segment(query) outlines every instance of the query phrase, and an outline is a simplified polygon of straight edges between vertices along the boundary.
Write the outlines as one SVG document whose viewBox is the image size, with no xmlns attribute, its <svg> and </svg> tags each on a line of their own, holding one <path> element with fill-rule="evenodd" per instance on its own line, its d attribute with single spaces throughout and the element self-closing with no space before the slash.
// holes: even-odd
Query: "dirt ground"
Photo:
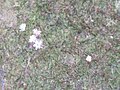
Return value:
<svg viewBox="0 0 120 90">
<path fill-rule="evenodd" d="M 0 28 L 4 28 L 7 27 L 8 29 L 8 27 L 12 28 L 16 28 L 15 27 L 17 24 L 17 13 L 14 6 L 14 0 L 9 0 L 3 1 L 5 0 L 0 0 Z"/>
</svg>

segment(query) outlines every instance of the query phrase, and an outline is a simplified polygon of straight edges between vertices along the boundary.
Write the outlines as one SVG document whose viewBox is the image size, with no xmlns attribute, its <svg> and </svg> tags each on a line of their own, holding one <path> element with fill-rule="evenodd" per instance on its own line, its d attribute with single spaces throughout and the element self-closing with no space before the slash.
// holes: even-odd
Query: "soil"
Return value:
<svg viewBox="0 0 120 90">
<path fill-rule="evenodd" d="M 7 28 L 5 27 L 9 28 L 8 27 L 12 28 L 16 27 L 17 23 L 17 14 L 15 8 L 13 7 L 14 3 L 14 0 L 0 0 L 0 28 Z"/>
</svg>

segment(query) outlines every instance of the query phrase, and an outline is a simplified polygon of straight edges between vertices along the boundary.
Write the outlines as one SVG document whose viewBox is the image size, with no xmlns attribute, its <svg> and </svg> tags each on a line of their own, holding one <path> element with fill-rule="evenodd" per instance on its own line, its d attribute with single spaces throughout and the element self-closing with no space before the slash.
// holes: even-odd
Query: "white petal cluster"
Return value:
<svg viewBox="0 0 120 90">
<path fill-rule="evenodd" d="M 30 36 L 29 41 L 29 42 L 32 46 L 33 48 L 34 46 L 35 50 L 37 50 L 41 48 L 43 48 L 43 41 L 40 35 L 41 35 L 41 31 L 37 30 L 38 29 L 33 29 L 33 35 Z"/>
<path fill-rule="evenodd" d="M 37 40 L 36 36 L 35 35 L 31 35 L 29 41 L 30 43 L 34 42 L 34 44 Z"/>
<path fill-rule="evenodd" d="M 26 27 L 26 25 L 27 24 L 23 23 L 19 26 L 19 30 L 21 31 L 25 31 Z"/>
<path fill-rule="evenodd" d="M 92 60 L 92 58 L 89 54 L 86 58 L 86 61 L 91 62 Z"/>
<path fill-rule="evenodd" d="M 37 40 L 34 44 L 33 46 L 35 49 L 36 50 L 37 50 L 43 47 L 43 41 L 41 40 Z"/>
<path fill-rule="evenodd" d="M 38 29 L 33 29 L 33 34 L 37 36 L 39 36 L 41 33 L 41 31 L 36 30 Z"/>
</svg>

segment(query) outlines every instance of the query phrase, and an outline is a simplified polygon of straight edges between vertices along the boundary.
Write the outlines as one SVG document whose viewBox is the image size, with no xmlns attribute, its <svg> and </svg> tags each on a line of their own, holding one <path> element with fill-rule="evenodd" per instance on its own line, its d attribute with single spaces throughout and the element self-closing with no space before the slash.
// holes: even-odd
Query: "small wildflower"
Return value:
<svg viewBox="0 0 120 90">
<path fill-rule="evenodd" d="M 36 30 L 38 29 L 33 29 L 33 34 L 36 35 L 37 38 L 41 33 L 41 31 Z"/>
<path fill-rule="evenodd" d="M 25 31 L 26 25 L 27 24 L 23 23 L 19 26 L 20 31 Z"/>
<path fill-rule="evenodd" d="M 86 59 L 86 61 L 91 62 L 92 61 L 91 57 L 92 58 L 89 54 Z"/>
<path fill-rule="evenodd" d="M 34 43 L 33 48 L 34 46 L 35 50 L 39 50 L 38 49 L 42 48 L 43 44 L 43 41 L 42 40 L 38 40 Z"/>
<path fill-rule="evenodd" d="M 37 50 L 41 48 L 43 48 L 43 41 L 40 35 L 41 33 L 42 32 L 36 29 L 33 29 L 33 35 L 30 36 L 29 41 L 29 47 L 31 48 L 35 48 L 35 50 Z"/>
<path fill-rule="evenodd" d="M 92 20 L 91 18 L 91 22 L 94 22 L 93 18 Z"/>
<path fill-rule="evenodd" d="M 34 42 L 34 44 L 37 40 L 36 36 L 35 35 L 31 35 L 29 41 L 30 43 Z"/>
<path fill-rule="evenodd" d="M 113 39 L 113 36 L 110 36 L 111 39 Z"/>
</svg>

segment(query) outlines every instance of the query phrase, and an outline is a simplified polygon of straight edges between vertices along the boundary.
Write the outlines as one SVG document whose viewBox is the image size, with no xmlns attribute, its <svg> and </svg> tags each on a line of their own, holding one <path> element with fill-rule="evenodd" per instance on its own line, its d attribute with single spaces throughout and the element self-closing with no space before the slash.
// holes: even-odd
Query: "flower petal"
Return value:
<svg viewBox="0 0 120 90">
<path fill-rule="evenodd" d="M 42 48 L 43 44 L 43 41 L 41 40 L 37 40 L 34 44 L 33 46 L 35 49 L 36 50 Z"/>
<path fill-rule="evenodd" d="M 31 35 L 29 41 L 30 43 L 34 42 L 34 44 L 37 40 L 36 36 L 35 35 Z"/>
<path fill-rule="evenodd" d="M 92 58 L 89 54 L 86 58 L 86 61 L 91 62 L 92 60 Z"/>
<path fill-rule="evenodd" d="M 33 29 L 33 34 L 37 36 L 39 36 L 41 33 L 42 32 L 36 29 Z"/>
<path fill-rule="evenodd" d="M 27 24 L 23 23 L 19 26 L 20 31 L 25 31 L 26 25 Z"/>
</svg>

